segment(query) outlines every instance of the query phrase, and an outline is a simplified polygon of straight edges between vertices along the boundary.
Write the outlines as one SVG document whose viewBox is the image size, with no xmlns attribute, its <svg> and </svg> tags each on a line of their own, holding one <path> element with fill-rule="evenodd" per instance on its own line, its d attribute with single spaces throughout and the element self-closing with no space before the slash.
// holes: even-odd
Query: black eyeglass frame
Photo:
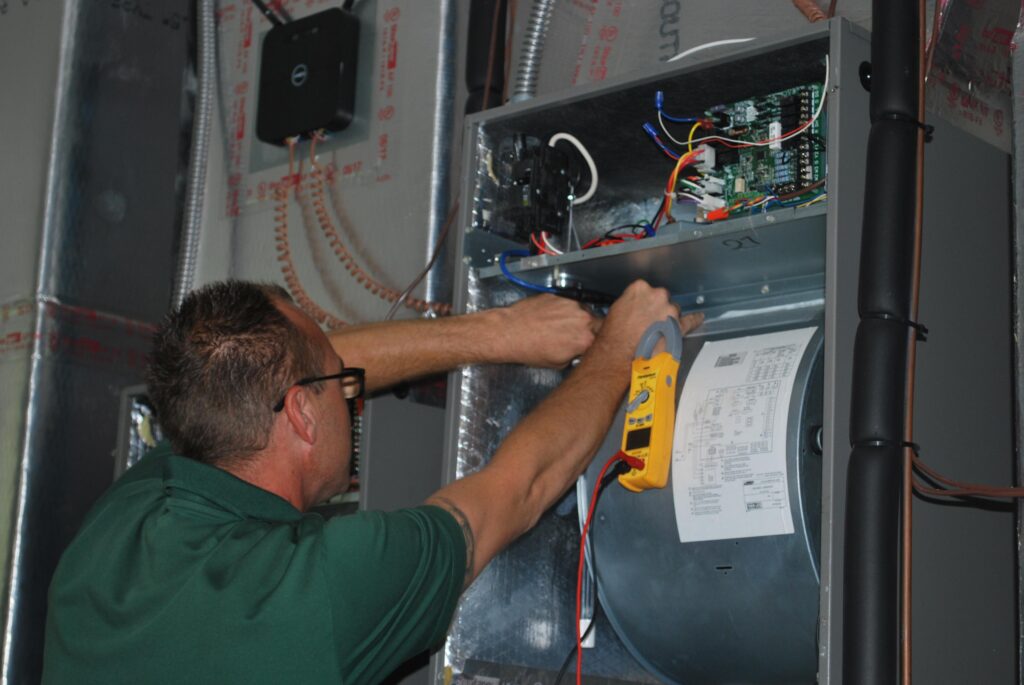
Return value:
<svg viewBox="0 0 1024 685">
<path fill-rule="evenodd" d="M 359 382 L 355 385 L 359 388 L 355 395 L 349 396 L 345 393 L 345 389 L 352 386 L 342 385 L 346 400 L 352 401 L 360 399 L 364 395 L 365 389 L 365 369 L 357 367 L 344 367 L 339 373 L 321 376 L 303 378 L 293 384 L 289 388 L 309 385 L 314 383 L 337 379 L 341 380 L 354 378 Z M 273 412 L 278 413 L 283 410 L 287 395 L 287 390 L 278 403 L 273 408 Z"/>
</svg>

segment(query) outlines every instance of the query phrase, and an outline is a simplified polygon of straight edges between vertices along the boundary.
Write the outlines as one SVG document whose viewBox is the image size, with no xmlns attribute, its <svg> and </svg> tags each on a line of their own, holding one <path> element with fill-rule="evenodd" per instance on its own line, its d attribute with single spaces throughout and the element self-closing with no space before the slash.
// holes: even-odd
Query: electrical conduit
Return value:
<svg viewBox="0 0 1024 685">
<path fill-rule="evenodd" d="M 515 102 L 525 101 L 532 98 L 536 95 L 538 75 L 546 36 L 555 2 L 555 0 L 534 0 L 530 11 L 530 15 L 526 28 L 519 58 L 514 89 L 510 101 Z"/>
<path fill-rule="evenodd" d="M 203 209 L 214 91 L 216 75 L 216 25 L 214 0 L 197 0 L 198 19 L 197 54 L 197 94 L 189 162 L 189 172 L 181 237 L 178 268 L 172 295 L 172 308 L 178 308 L 191 288 L 194 279 Z"/>
</svg>

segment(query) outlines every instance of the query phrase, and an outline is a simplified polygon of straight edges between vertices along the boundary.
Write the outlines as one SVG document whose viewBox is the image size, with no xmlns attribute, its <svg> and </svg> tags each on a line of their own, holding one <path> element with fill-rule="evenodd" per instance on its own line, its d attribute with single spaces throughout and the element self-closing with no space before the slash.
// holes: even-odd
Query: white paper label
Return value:
<svg viewBox="0 0 1024 685">
<path fill-rule="evenodd" d="M 806 347 L 817 328 L 813 327 L 705 343 L 685 380 L 677 414 L 673 444 L 672 483 L 676 520 L 681 542 L 689 542 L 789 534 L 795 532 L 789 501 L 786 457 L 788 416 L 795 376 Z"/>
</svg>

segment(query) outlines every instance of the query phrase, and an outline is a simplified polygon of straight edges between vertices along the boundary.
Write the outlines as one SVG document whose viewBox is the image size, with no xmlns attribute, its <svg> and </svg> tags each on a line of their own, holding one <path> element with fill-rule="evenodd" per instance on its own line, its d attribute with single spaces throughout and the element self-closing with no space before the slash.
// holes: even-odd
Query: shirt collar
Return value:
<svg viewBox="0 0 1024 685">
<path fill-rule="evenodd" d="M 172 454 L 168 458 L 164 479 L 166 486 L 197 494 L 208 500 L 213 504 L 243 517 L 271 522 L 292 522 L 300 520 L 304 515 L 286 500 L 275 494 L 251 484 L 222 469 L 202 463 L 193 459 Z"/>
</svg>

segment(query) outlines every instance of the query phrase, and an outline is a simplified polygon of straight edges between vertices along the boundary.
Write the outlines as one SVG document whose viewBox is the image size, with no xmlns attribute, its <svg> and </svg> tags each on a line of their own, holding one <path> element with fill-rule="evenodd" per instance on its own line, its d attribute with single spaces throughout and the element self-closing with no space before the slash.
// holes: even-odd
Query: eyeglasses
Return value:
<svg viewBox="0 0 1024 685">
<path fill-rule="evenodd" d="M 321 376 L 304 378 L 295 383 L 290 387 L 304 386 L 319 382 L 337 379 L 341 380 L 343 397 L 347 400 L 357 400 L 363 396 L 365 387 L 365 369 L 353 367 L 351 368 L 343 368 L 339 373 Z M 273 408 L 275 413 L 283 410 L 287 392 Z"/>
</svg>

